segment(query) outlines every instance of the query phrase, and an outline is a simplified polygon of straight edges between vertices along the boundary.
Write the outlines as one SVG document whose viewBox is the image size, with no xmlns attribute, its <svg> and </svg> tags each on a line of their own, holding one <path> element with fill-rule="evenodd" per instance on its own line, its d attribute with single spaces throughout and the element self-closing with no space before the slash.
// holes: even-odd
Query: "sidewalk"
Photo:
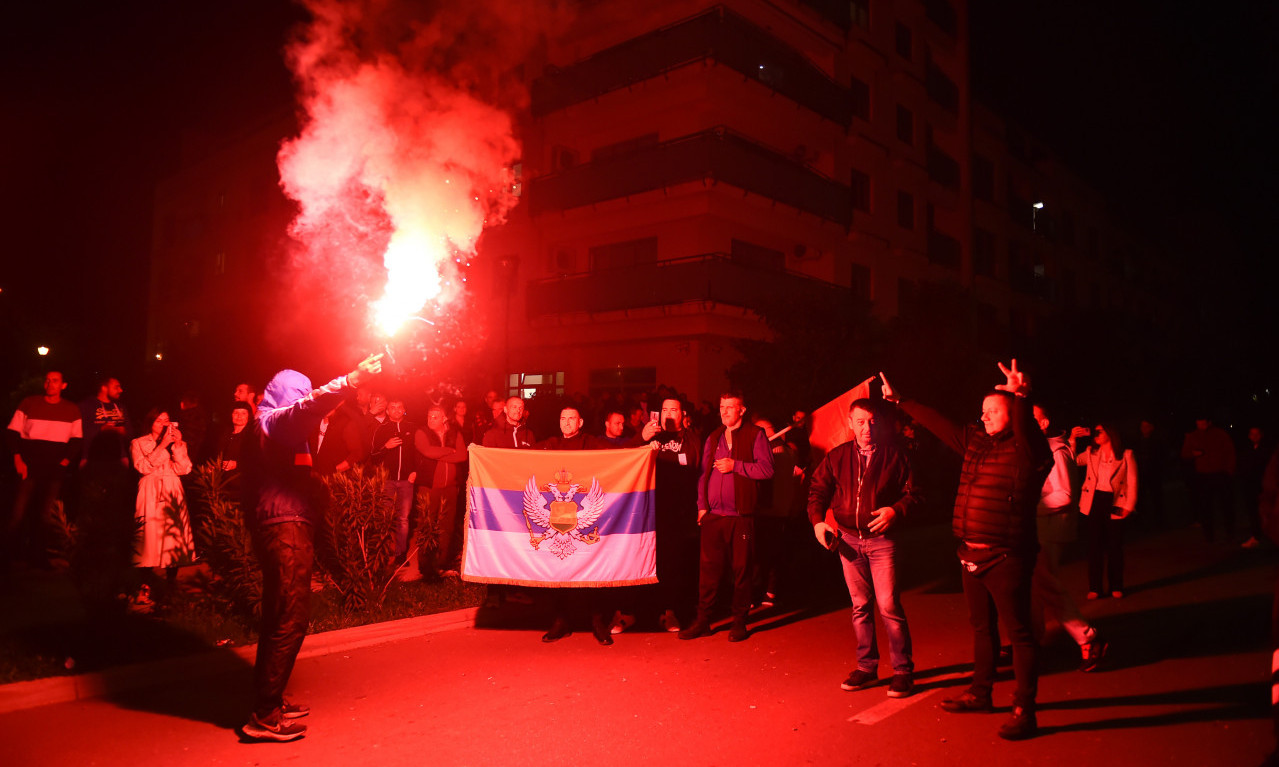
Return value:
<svg viewBox="0 0 1279 767">
<path fill-rule="evenodd" d="M 239 667 L 253 664 L 257 645 L 222 648 L 203 653 L 117 667 L 94 673 L 55 677 L 0 685 L 0 714 L 40 706 L 94 698 L 156 686 L 169 685 L 229 672 Z M 317 657 L 390 642 L 473 626 L 479 607 L 459 610 L 308 635 L 299 654 L 299 659 Z"/>
</svg>

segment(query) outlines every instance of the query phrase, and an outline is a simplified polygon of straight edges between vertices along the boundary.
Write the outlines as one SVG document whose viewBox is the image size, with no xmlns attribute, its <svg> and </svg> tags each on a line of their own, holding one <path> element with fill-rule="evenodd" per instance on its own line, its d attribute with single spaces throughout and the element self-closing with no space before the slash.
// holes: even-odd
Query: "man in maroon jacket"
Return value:
<svg viewBox="0 0 1279 767">
<path fill-rule="evenodd" d="M 895 533 L 901 521 L 919 505 L 911 480 L 911 470 L 904 454 L 889 442 L 880 440 L 873 406 L 869 399 L 858 399 L 850 404 L 848 420 L 854 439 L 831 449 L 814 472 L 806 511 L 819 543 L 837 549 L 852 602 L 852 621 L 858 644 L 857 667 L 841 685 L 844 690 L 859 690 L 876 683 L 879 652 L 876 637 L 874 605 L 878 605 L 889 639 L 893 676 L 887 693 L 891 697 L 907 697 L 913 690 L 913 661 L 910 631 L 897 586 Z M 831 509 L 834 526 L 826 522 L 826 510 Z"/>
</svg>

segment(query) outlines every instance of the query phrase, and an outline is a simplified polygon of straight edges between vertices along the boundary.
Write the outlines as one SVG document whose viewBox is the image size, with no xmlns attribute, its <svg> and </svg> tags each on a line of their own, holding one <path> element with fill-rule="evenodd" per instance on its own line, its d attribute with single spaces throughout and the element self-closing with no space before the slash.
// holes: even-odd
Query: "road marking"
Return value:
<svg viewBox="0 0 1279 767">
<path fill-rule="evenodd" d="M 905 698 L 888 698 L 883 702 L 860 712 L 849 718 L 848 722 L 866 725 L 876 724 L 910 706 L 923 701 L 940 692 L 940 688 L 925 691 Z"/>
</svg>

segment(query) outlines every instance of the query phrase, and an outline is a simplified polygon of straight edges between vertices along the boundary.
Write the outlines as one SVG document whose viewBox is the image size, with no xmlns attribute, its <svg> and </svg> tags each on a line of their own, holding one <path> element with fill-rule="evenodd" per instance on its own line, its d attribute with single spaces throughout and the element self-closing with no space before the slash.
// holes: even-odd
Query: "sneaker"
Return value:
<svg viewBox="0 0 1279 767">
<path fill-rule="evenodd" d="M 966 691 L 957 697 L 943 700 L 940 705 L 945 710 L 952 713 L 989 713 L 993 711 L 993 705 L 990 696 L 979 696 L 971 692 Z"/>
<path fill-rule="evenodd" d="M 776 594 L 772 592 L 766 592 L 759 604 L 760 607 L 765 609 L 774 607 L 776 602 Z"/>
<path fill-rule="evenodd" d="M 674 611 L 667 609 L 659 619 L 659 623 L 664 630 L 669 633 L 678 633 L 681 629 L 680 623 L 677 616 Z"/>
<path fill-rule="evenodd" d="M 1020 740 L 1033 737 L 1037 734 L 1037 723 L 1035 713 L 1022 707 L 1014 707 L 1012 715 L 998 730 L 998 735 L 1005 740 Z"/>
<path fill-rule="evenodd" d="M 733 642 L 741 642 L 746 640 L 749 636 L 749 632 L 745 621 L 734 621 L 728 636 L 728 641 Z"/>
<path fill-rule="evenodd" d="M 888 697 L 895 698 L 901 698 L 910 696 L 913 692 L 913 674 L 909 673 L 896 673 L 892 678 L 887 693 Z"/>
<path fill-rule="evenodd" d="M 1083 672 L 1094 672 L 1098 670 L 1101 662 L 1103 660 L 1108 649 L 1108 643 L 1099 638 L 1095 638 L 1081 647 L 1081 652 L 1082 658 L 1079 670 Z"/>
<path fill-rule="evenodd" d="M 614 634 L 621 634 L 635 624 L 635 616 L 617 610 L 614 615 L 609 629 L 609 633 Z"/>
<path fill-rule="evenodd" d="M 1254 536 L 1249 536 L 1251 537 L 1241 544 L 1241 548 L 1246 549 L 1254 549 L 1261 546 L 1261 542 Z"/>
<path fill-rule="evenodd" d="M 1124 596 L 1124 592 L 1121 590 L 1116 590 L 1111 592 L 1111 597 L 1115 599 L 1122 599 Z"/>
<path fill-rule="evenodd" d="M 1086 600 L 1093 601 L 1099 599 L 1099 593 L 1095 591 L 1089 591 L 1086 595 Z"/>
<path fill-rule="evenodd" d="M 299 723 L 283 719 L 273 724 L 263 722 L 254 713 L 241 728 L 242 734 L 249 740 L 283 742 L 292 741 L 305 735 L 308 727 Z"/>
<path fill-rule="evenodd" d="M 872 685 L 878 681 L 876 672 L 857 669 L 852 672 L 849 676 L 840 686 L 842 690 L 851 691 L 863 689 Z"/>
<path fill-rule="evenodd" d="M 309 705 L 292 703 L 286 700 L 282 702 L 281 713 L 283 719 L 298 719 L 308 716 L 310 712 Z"/>
<path fill-rule="evenodd" d="M 609 624 L 607 624 L 602 616 L 597 616 L 592 619 L 592 632 L 598 643 L 604 646 L 609 646 L 615 643 L 611 635 Z"/>
<path fill-rule="evenodd" d="M 682 640 L 691 640 L 710 635 L 712 632 L 709 621 L 704 618 L 699 618 L 690 626 L 678 632 L 678 638 Z"/>
</svg>

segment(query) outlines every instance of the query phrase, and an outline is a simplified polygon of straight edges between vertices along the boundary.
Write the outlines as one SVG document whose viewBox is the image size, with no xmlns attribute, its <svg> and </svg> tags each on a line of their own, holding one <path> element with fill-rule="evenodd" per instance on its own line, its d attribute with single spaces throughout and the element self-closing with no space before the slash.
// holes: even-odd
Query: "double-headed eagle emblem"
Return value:
<svg viewBox="0 0 1279 767">
<path fill-rule="evenodd" d="M 590 487 L 579 505 L 574 499 L 580 494 L 580 484 L 572 482 L 572 474 L 562 468 L 555 476 L 555 481 L 546 484 L 545 488 L 555 499 L 549 501 L 544 493 L 539 491 L 535 477 L 531 476 L 526 485 L 523 498 L 523 510 L 529 530 L 530 544 L 536 551 L 543 542 L 547 542 L 549 551 L 562 560 L 576 551 L 576 543 L 594 544 L 600 540 L 597 526 L 588 533 L 584 532 L 595 524 L 605 507 L 604 494 L 597 479 L 592 478 Z M 534 533 L 534 526 L 544 530 L 541 534 Z"/>
</svg>

